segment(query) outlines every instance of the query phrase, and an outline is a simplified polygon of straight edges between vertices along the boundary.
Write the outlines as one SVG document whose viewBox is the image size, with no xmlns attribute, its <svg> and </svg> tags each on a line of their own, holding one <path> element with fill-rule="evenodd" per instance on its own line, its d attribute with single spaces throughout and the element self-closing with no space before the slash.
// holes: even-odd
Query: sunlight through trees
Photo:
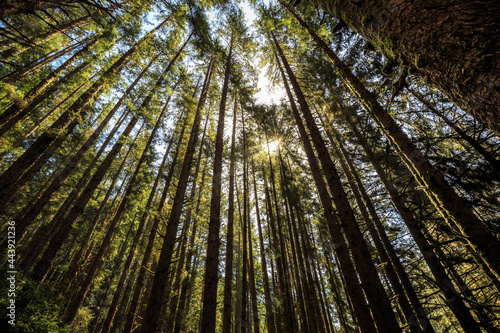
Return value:
<svg viewBox="0 0 500 333">
<path fill-rule="evenodd" d="M 337 333 L 441 332 L 492 333 L 500 331 L 500 94 L 500 8 L 497 1 L 445 1 L 375 0 L 243 1 L 214 0 L 4 0 L 0 5 L 0 203 L 2 271 L 0 302 L 4 312 L 0 332 L 110 332 Z"/>
</svg>

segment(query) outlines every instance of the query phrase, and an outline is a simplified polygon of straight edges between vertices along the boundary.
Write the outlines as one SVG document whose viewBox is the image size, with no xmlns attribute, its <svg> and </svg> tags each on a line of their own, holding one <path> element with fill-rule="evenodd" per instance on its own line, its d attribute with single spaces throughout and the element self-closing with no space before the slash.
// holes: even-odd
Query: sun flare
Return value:
<svg viewBox="0 0 500 333">
<path fill-rule="evenodd" d="M 272 141 L 271 141 L 266 144 L 265 150 L 272 154 L 274 154 L 278 149 L 280 143 L 279 139 L 277 139 Z"/>
</svg>

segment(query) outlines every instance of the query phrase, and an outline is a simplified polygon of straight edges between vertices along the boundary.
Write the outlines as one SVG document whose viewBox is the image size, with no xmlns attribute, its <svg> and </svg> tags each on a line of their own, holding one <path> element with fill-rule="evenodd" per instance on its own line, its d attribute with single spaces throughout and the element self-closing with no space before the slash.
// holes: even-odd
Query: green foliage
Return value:
<svg viewBox="0 0 500 333">
<path fill-rule="evenodd" d="M 15 303 L 16 307 L 15 326 L 10 326 L 5 318 L 0 322 L 0 328 L 1 332 L 30 333 L 70 333 L 69 328 L 60 327 L 61 309 L 58 304 L 62 299 L 55 298 L 52 290 L 47 287 L 25 277 L 21 272 L 16 273 L 16 288 Z M 0 306 L 5 310 L 9 304 L 9 299 L 6 291 L 9 289 L 9 281 L 5 278 L 11 275 L 4 273 L 0 283 L 0 290 L 2 290 L 0 297 Z"/>
</svg>

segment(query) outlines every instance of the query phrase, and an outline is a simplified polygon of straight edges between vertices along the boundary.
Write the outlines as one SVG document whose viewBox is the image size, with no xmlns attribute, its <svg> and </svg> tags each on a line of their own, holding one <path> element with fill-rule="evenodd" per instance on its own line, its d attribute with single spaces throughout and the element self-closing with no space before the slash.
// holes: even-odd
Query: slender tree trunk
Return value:
<svg viewBox="0 0 500 333">
<path fill-rule="evenodd" d="M 144 74 L 149 70 L 150 66 L 154 63 L 158 56 L 155 56 L 139 75 L 136 79 L 128 88 L 124 94 L 92 134 L 75 154 L 63 170 L 60 171 L 56 178 L 42 194 L 35 204 L 31 208 L 23 217 L 18 219 L 18 226 L 28 226 L 30 222 L 34 221 L 36 217 L 50 200 L 52 196 L 59 188 L 77 166 L 85 154 L 93 144 L 121 106 L 125 99 L 135 87 Z M 21 235 L 23 230 L 19 230 Z"/>
<path fill-rule="evenodd" d="M 248 259 L 249 257 L 249 282 L 250 288 L 251 304 L 253 324 L 253 333 L 259 333 L 260 329 L 260 325 L 258 309 L 257 302 L 257 294 L 256 287 L 255 270 L 253 252 L 253 243 L 252 230 L 250 220 L 250 216 L 248 218 L 248 241 L 249 249 L 248 247 L 249 254 Z M 248 209 L 248 215 L 250 215 L 250 208 Z M 247 174 L 248 172 L 248 165 L 247 167 Z"/>
<path fill-rule="evenodd" d="M 71 92 L 61 101 L 49 111 L 35 124 L 21 136 L 18 137 L 12 144 L 11 149 L 17 148 L 22 146 L 29 137 L 43 124 L 61 108 L 66 102 L 70 100 L 81 90 L 86 86 L 88 82 L 84 82 Z M 79 74 L 80 70 L 83 70 L 89 63 L 85 63 L 80 66 L 67 75 L 68 79 L 75 74 Z M 49 88 L 43 95 L 47 94 L 47 96 L 51 95 L 54 92 L 58 90 L 54 89 L 51 93 Z M 8 152 L 8 150 L 6 150 L 0 154 L 0 159 L 3 159 Z M 97 75 L 97 73 L 92 77 L 88 81 L 92 82 L 93 78 Z M 66 76 L 62 80 L 61 84 L 62 83 L 66 82 Z"/>
<path fill-rule="evenodd" d="M 22 44 L 23 47 L 32 47 L 38 45 L 47 41 L 56 35 L 69 31 L 82 26 L 92 19 L 92 15 L 86 15 L 74 20 L 60 24 L 49 30 L 41 34 L 37 34 L 37 32 L 30 34 L 24 36 L 29 43 L 24 43 L 21 41 L 14 39 L 8 39 L 4 41 L 0 42 L 0 48 L 5 49 L 12 46 L 16 44 Z"/>
<path fill-rule="evenodd" d="M 210 208 L 210 217 L 208 230 L 205 275 L 203 298 L 203 308 L 201 316 L 201 332 L 206 333 L 215 333 L 216 328 L 217 290 L 218 281 L 219 251 L 220 216 L 222 171 L 223 145 L 224 126 L 226 103 L 230 75 L 231 73 L 231 60 L 233 48 L 234 35 L 232 35 L 228 55 L 226 61 L 224 79 L 219 110 L 219 114 L 215 145 L 214 167 L 213 171 L 212 192 Z"/>
<path fill-rule="evenodd" d="M 442 175 L 415 146 L 394 120 L 378 102 L 374 94 L 370 92 L 328 46 L 301 18 L 291 11 L 302 26 L 307 30 L 315 41 L 327 55 L 338 71 L 339 75 L 349 88 L 352 94 L 373 118 L 382 132 L 398 151 L 404 162 L 418 183 L 424 189 L 432 203 L 441 214 L 450 227 L 458 232 L 466 243 L 482 257 L 488 266 L 495 275 L 500 279 L 500 260 L 498 260 L 497 250 L 500 246 L 500 241 L 488 231 L 482 222 L 473 212 L 463 199 L 457 195 L 453 189 L 445 180 Z M 493 116 L 491 122 L 500 130 L 499 122 L 493 119 L 498 119 L 500 116 Z M 384 5 L 377 5 L 377 9 Z"/>
<path fill-rule="evenodd" d="M 25 95 L 21 101 L 15 103 L 0 115 L 0 135 L 2 135 L 19 121 L 31 112 L 46 98 L 51 94 L 58 90 L 64 82 L 67 82 L 74 74 L 72 73 L 78 73 L 87 66 L 88 62 L 85 61 L 67 74 L 62 81 L 61 78 L 56 85 L 55 83 L 50 89 L 44 90 L 77 60 L 87 53 L 89 49 L 93 47 L 101 38 L 96 38 L 90 42 L 62 64 L 55 70 L 42 80 Z"/>
<path fill-rule="evenodd" d="M 77 48 L 82 45 L 83 41 L 78 41 L 57 52 L 52 51 L 47 54 L 39 59 L 32 62 L 24 66 L 20 69 L 5 76 L 0 79 L 3 83 L 12 84 L 16 83 L 27 77 L 34 72 L 40 69 L 51 62 L 68 54 L 73 51 Z"/>
<path fill-rule="evenodd" d="M 188 144 L 186 150 L 177 188 L 167 225 L 166 232 L 158 264 L 158 268 L 155 273 L 154 280 L 151 292 L 151 296 L 149 297 L 141 329 L 141 333 L 156 332 L 158 325 L 159 313 L 162 302 L 162 298 L 165 292 L 165 285 L 166 279 L 169 273 L 174 244 L 176 239 L 177 229 L 181 215 L 184 202 L 184 197 L 187 186 L 190 171 L 195 148 L 198 137 L 199 125 L 202 111 L 210 83 L 211 69 L 213 66 L 213 60 L 211 60 L 207 73 L 206 78 L 196 112 Z"/>
<path fill-rule="evenodd" d="M 346 24 L 360 34 L 376 48 L 390 59 L 408 68 L 422 77 L 431 84 L 436 86 L 460 107 L 488 126 L 498 134 L 500 130 L 500 91 L 498 87 L 500 80 L 500 4 L 496 0 L 480 1 L 463 0 L 451 2 L 444 0 L 425 1 L 397 0 L 369 1 L 352 1 L 348 3 L 335 0 L 310 0 L 313 4 L 317 5 Z"/>
<path fill-rule="evenodd" d="M 341 151 L 341 153 L 346 162 L 349 169 L 352 174 L 369 212 L 372 217 L 372 221 L 377 231 L 377 235 L 381 240 L 393 265 L 395 269 L 407 296 L 415 312 L 413 316 L 407 320 L 410 325 L 421 325 L 422 332 L 435 332 L 431 324 L 424 308 L 420 301 L 412 284 L 400 260 L 385 231 L 384 227 L 380 218 L 376 211 L 371 199 L 368 194 L 354 165 L 349 155 L 342 144 L 341 137 L 337 134 L 337 142 Z M 417 318 L 417 322 L 413 321 Z"/>
<path fill-rule="evenodd" d="M 28 50 L 37 45 L 39 45 L 47 41 L 56 35 L 73 29 L 82 26 L 86 23 L 91 20 L 91 15 L 87 15 L 71 21 L 67 23 L 61 24 L 54 29 L 52 29 L 41 35 L 34 37 L 37 39 L 28 44 L 23 44 L 19 48 L 13 47 L 0 53 L 0 59 L 6 61 Z M 12 42 L 15 43 L 15 41 Z"/>
<path fill-rule="evenodd" d="M 33 110 L 49 96 L 60 88 L 63 83 L 68 81 L 75 73 L 78 73 L 88 65 L 87 60 L 75 68 L 76 70 L 71 71 L 65 76 L 63 80 L 60 80 L 50 88 L 46 89 L 56 79 L 77 60 L 87 53 L 89 49 L 99 42 L 100 38 L 96 38 L 77 52 L 41 81 L 27 93 L 20 102 L 15 103 L 0 115 L 0 122 L 1 126 L 0 131 L 0 135 L 2 135 L 13 126 L 26 116 L 30 114 Z"/>
<path fill-rule="evenodd" d="M 231 333 L 232 303 L 233 270 L 233 254 L 234 232 L 234 193 L 235 171 L 235 147 L 236 133 L 237 99 L 235 98 L 233 110 L 232 135 L 231 140 L 230 165 L 229 170 L 229 181 L 228 204 L 228 208 L 227 215 L 228 213 L 227 231 L 225 265 L 224 296 L 224 300 L 222 322 L 222 333 Z"/>
<path fill-rule="evenodd" d="M 242 215 L 240 211 L 240 219 L 242 239 L 241 247 L 242 246 L 241 286 L 242 290 L 241 292 L 242 296 L 241 307 L 241 333 L 253 333 L 248 329 L 248 325 L 250 322 L 248 314 L 248 270 L 249 266 L 248 257 L 248 234 L 247 230 L 248 226 L 248 198 L 247 175 L 247 160 L 245 123 L 243 107 L 241 111 L 242 135 L 243 163 L 242 162 L 243 184 L 242 203 L 243 209 Z"/>
<path fill-rule="evenodd" d="M 178 307 L 182 286 L 187 277 L 181 278 L 184 271 L 184 264 L 188 259 L 191 260 L 190 251 L 187 237 L 188 229 L 190 226 L 192 218 L 193 206 L 190 206 L 186 215 L 183 226 L 181 235 L 183 235 L 183 246 L 181 249 L 180 259 L 178 260 L 175 285 L 171 289 L 176 293 L 171 297 L 168 315 L 165 327 L 165 331 L 169 333 L 174 331 L 175 320 L 177 320 L 177 311 L 181 311 Z M 207 115 L 203 132 L 200 142 L 200 146 L 195 169 L 193 176 L 193 182 L 191 190 L 190 198 L 194 198 L 197 194 L 197 180 L 203 154 L 203 148 L 208 125 L 209 116 Z"/>
<path fill-rule="evenodd" d="M 33 270 L 31 275 L 34 280 L 44 281 L 48 272 L 51 269 L 55 256 L 66 240 L 73 228 L 73 224 L 77 221 L 83 212 L 85 207 L 92 196 L 95 190 L 102 180 L 125 143 L 130 133 L 140 118 L 134 114 L 127 127 L 121 135 L 117 142 L 113 147 L 97 170 L 68 214 L 61 223 L 61 226 L 52 239 L 48 247 L 43 254 L 37 265 Z"/>
<path fill-rule="evenodd" d="M 267 329 L 268 333 L 275 333 L 275 326 L 274 313 L 270 291 L 269 279 L 268 275 L 266 258 L 265 253 L 263 238 L 260 215 L 259 208 L 257 190 L 254 163 L 252 158 L 252 172 L 253 180 L 254 196 L 256 212 L 257 225 L 258 229 L 259 241 L 259 247 L 260 251 L 262 272 L 266 311 L 266 319 Z"/>
<path fill-rule="evenodd" d="M 321 171 L 301 118 L 287 82 L 284 72 L 280 65 L 280 70 L 294 116 L 311 169 L 324 211 L 323 213 L 325 217 L 332 240 L 335 245 L 335 250 L 341 264 L 342 274 L 344 275 L 346 288 L 349 296 L 355 300 L 353 303 L 354 313 L 363 332 L 377 332 L 372 317 L 368 315 L 370 311 L 364 295 L 359 287 L 359 281 L 353 263 L 350 258 L 348 248 L 339 223 L 335 215 L 332 202 L 325 182 L 323 179 Z"/>
<path fill-rule="evenodd" d="M 195 216 L 189 241 L 189 247 L 186 260 L 185 270 L 188 274 L 182 283 L 180 295 L 180 300 L 175 320 L 174 333 L 179 333 L 185 331 L 186 318 L 189 313 L 190 297 L 194 280 L 196 276 L 196 262 L 193 264 L 192 260 L 195 253 L 195 239 L 197 235 L 198 223 L 198 216 L 200 208 L 201 198 L 205 183 L 205 180 L 207 163 L 206 162 L 202 171 L 202 176 L 198 193 L 197 202 L 196 200 Z M 200 149 L 200 155 L 202 150 Z M 193 269 L 190 268 L 193 266 Z M 207 121 L 208 123 L 208 116 Z"/>
</svg>

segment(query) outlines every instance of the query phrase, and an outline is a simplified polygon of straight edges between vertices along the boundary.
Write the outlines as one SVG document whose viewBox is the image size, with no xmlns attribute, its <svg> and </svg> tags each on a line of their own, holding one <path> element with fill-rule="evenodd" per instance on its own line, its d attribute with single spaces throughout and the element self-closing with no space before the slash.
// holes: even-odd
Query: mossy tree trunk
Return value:
<svg viewBox="0 0 500 333">
<path fill-rule="evenodd" d="M 361 35 L 388 58 L 408 68 L 422 77 L 429 83 L 437 87 L 455 103 L 496 132 L 500 134 L 500 48 L 500 3 L 495 0 L 480 1 L 474 0 L 427 0 L 423 1 L 403 0 L 350 1 L 336 0 L 309 0 L 343 22 Z"/>
</svg>

